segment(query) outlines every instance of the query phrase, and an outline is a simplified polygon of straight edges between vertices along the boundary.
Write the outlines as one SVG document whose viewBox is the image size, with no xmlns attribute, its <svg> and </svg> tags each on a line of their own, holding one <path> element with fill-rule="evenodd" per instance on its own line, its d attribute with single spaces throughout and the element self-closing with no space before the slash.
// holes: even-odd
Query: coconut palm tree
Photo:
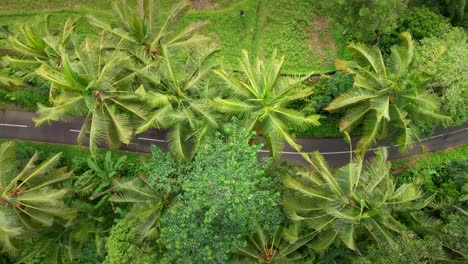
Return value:
<svg viewBox="0 0 468 264">
<path fill-rule="evenodd" d="M 434 197 L 424 198 L 418 183 L 403 184 L 397 188 L 390 175 L 390 164 L 387 160 L 387 154 L 386 149 L 380 149 L 370 162 L 364 162 L 362 158 L 358 157 L 345 166 L 333 172 L 328 166 L 322 155 L 317 152 L 313 154 L 312 160 L 313 168 L 311 172 L 302 174 L 300 179 L 289 178 L 285 180 L 285 186 L 293 190 L 298 195 L 290 196 L 284 200 L 284 205 L 290 216 L 291 220 L 305 223 L 311 227 L 316 236 L 308 245 L 318 252 L 326 249 L 336 240 L 341 240 L 349 249 L 358 250 L 356 242 L 358 236 L 367 236 L 373 239 L 378 243 L 394 243 L 394 236 L 413 225 L 421 229 L 433 226 L 436 222 L 424 215 L 420 210 L 428 205 Z"/>
<path fill-rule="evenodd" d="M 157 13 L 157 5 L 156 1 L 150 0 L 141 0 L 144 2 L 138 4 L 136 8 L 132 8 L 125 0 L 112 0 L 112 7 L 115 15 L 118 19 L 118 23 L 114 26 L 98 19 L 92 16 L 88 17 L 90 23 L 106 32 L 110 33 L 113 37 L 114 42 L 113 46 L 126 51 L 143 63 L 148 63 L 163 53 L 161 46 L 171 47 L 185 47 L 196 46 L 202 43 L 206 43 L 209 39 L 201 35 L 194 34 L 207 24 L 205 23 L 199 23 L 191 25 L 181 30 L 176 30 L 176 23 L 178 20 L 190 6 L 190 1 L 186 0 L 178 1 L 169 12 L 167 16 L 163 20 Z"/>
<path fill-rule="evenodd" d="M 306 126 L 315 126 L 319 125 L 319 115 L 314 115 L 306 117 L 301 113 L 288 108 L 288 105 L 296 100 L 309 96 L 313 93 L 312 89 L 304 88 L 300 84 L 309 76 L 302 78 L 297 78 L 282 76 L 281 71 L 284 61 L 284 56 L 278 59 L 276 50 L 270 59 L 265 62 L 258 57 L 255 63 L 251 63 L 249 55 L 247 51 L 243 49 L 243 58 L 240 62 L 241 71 L 239 74 L 235 73 L 230 74 L 225 70 L 216 70 L 215 73 L 223 79 L 227 85 L 225 96 L 214 99 L 216 106 L 220 111 L 234 115 L 239 116 L 243 122 L 246 129 L 250 131 L 256 131 L 258 135 L 263 135 L 273 157 L 278 158 L 283 148 L 283 140 L 299 151 L 302 147 L 296 143 L 293 136 L 289 133 L 289 128 L 302 128 Z"/>
<path fill-rule="evenodd" d="M 417 140 L 418 136 L 414 128 L 414 122 L 419 119 L 428 122 L 447 122 L 449 118 L 439 113 L 440 100 L 428 87 L 430 77 L 423 72 L 416 66 L 412 64 L 414 49 L 414 42 L 408 32 L 400 34 L 403 41 L 401 45 L 392 47 L 390 57 L 386 63 L 379 48 L 357 43 L 350 44 L 348 48 L 354 53 L 354 60 L 350 61 L 338 60 L 336 64 L 338 70 L 344 71 L 355 76 L 353 88 L 336 98 L 326 109 L 331 112 L 346 111 L 340 126 L 341 131 L 349 132 L 358 125 L 363 125 L 363 135 L 358 145 L 358 149 L 365 149 L 385 137 L 391 130 L 395 135 L 399 135 L 397 141 L 400 147 L 400 151 L 404 151 Z M 436 58 L 442 53 L 443 48 L 434 52 Z"/>
<path fill-rule="evenodd" d="M 216 63 L 209 59 L 217 50 L 210 48 L 204 51 L 182 55 L 169 51 L 169 47 L 162 46 L 163 55 L 160 63 L 152 67 L 147 67 L 136 71 L 138 75 L 147 81 L 144 97 L 153 110 L 142 126 L 138 128 L 137 133 L 141 133 L 151 127 L 168 129 L 168 141 L 171 150 L 176 157 L 186 160 L 191 159 L 197 147 L 208 131 L 217 127 L 219 123 L 215 110 L 209 102 L 215 95 L 216 91 L 212 86 L 209 75 Z"/>
<path fill-rule="evenodd" d="M 75 44 L 74 53 L 70 55 L 65 52 L 61 53 L 63 66 L 59 69 L 55 69 L 44 63 L 36 72 L 39 76 L 51 83 L 50 94 L 51 107 L 40 105 L 38 110 L 39 116 L 35 120 L 37 125 L 56 120 L 66 120 L 73 117 L 84 117 L 84 122 L 78 136 L 78 143 L 82 144 L 87 139 L 93 156 L 99 144 L 106 142 L 109 147 L 116 148 L 122 143 L 128 144 L 133 135 L 134 121 L 146 119 L 146 113 L 141 103 L 138 93 L 132 90 L 132 73 L 126 69 L 131 66 L 131 60 L 116 50 L 112 52 L 106 52 L 103 47 L 102 42 L 98 43 L 86 38 L 81 44 Z"/>
<path fill-rule="evenodd" d="M 18 238 L 25 233 L 39 230 L 44 227 L 48 227 L 54 224 L 56 218 L 71 219 L 74 215 L 74 211 L 64 205 L 63 200 L 68 191 L 65 189 L 57 189 L 56 184 L 66 180 L 72 176 L 72 172 L 67 172 L 65 167 L 60 169 L 55 168 L 61 156 L 60 154 L 55 155 L 39 164 L 35 164 L 39 157 L 38 153 L 34 154 L 22 170 L 18 169 L 18 162 L 16 158 L 16 150 L 13 142 L 7 142 L 0 145 L 0 245 L 3 251 L 13 253 L 15 250 L 13 239 Z"/>
<path fill-rule="evenodd" d="M 299 222 L 292 222 L 289 226 L 280 228 L 273 234 L 269 234 L 263 230 L 261 226 L 257 226 L 256 233 L 250 236 L 248 242 L 247 246 L 238 250 L 238 254 L 245 257 L 243 258 L 239 258 L 239 263 L 260 263 L 289 263 L 295 261 L 303 260 L 315 254 L 308 247 L 304 246 L 315 237 L 315 234 L 311 234 L 301 237 L 299 234 L 301 229 Z"/>
<path fill-rule="evenodd" d="M 65 49 L 71 44 L 71 37 L 75 27 L 76 19 L 69 18 L 65 23 L 62 31 L 58 34 L 53 34 L 50 23 L 50 16 L 38 19 L 35 23 L 29 24 L 22 24 L 19 28 L 19 33 L 8 38 L 8 47 L 13 51 L 14 57 L 6 56 L 3 60 L 10 66 L 24 68 L 28 68 L 34 70 L 44 63 L 55 68 L 60 68 L 62 61 L 60 49 Z"/>
<path fill-rule="evenodd" d="M 148 238 L 152 238 L 153 239 L 158 237 L 160 228 L 160 217 L 165 208 L 169 205 L 171 199 L 171 194 L 164 194 L 157 190 L 148 183 L 148 178 L 141 176 L 128 181 L 119 180 L 115 180 L 115 194 L 110 198 L 110 202 L 134 204 L 127 217 L 134 217 L 135 219 L 139 219 L 139 232 L 141 240 Z"/>
</svg>

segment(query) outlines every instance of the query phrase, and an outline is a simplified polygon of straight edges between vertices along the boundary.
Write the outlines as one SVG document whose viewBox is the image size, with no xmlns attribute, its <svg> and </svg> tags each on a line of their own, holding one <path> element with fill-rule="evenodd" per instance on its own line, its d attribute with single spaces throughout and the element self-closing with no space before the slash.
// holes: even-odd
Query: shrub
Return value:
<svg viewBox="0 0 468 264">
<path fill-rule="evenodd" d="M 450 27 L 448 20 L 441 15 L 433 12 L 424 6 L 420 8 L 416 8 L 410 9 L 404 13 L 399 17 L 397 31 L 399 32 L 403 32 L 407 31 L 410 32 L 415 40 L 420 40 L 427 37 L 431 37 L 438 36 L 442 33 L 447 31 Z"/>
<path fill-rule="evenodd" d="M 434 12 L 425 7 L 420 7 L 410 9 L 403 13 L 398 19 L 395 31 L 390 33 L 384 34 L 379 37 L 379 45 L 385 53 L 389 53 L 391 47 L 399 43 L 400 41 L 399 34 L 403 32 L 410 32 L 415 40 L 420 40 L 429 37 L 437 37 L 449 30 L 451 26 L 447 19 L 441 15 Z"/>
<path fill-rule="evenodd" d="M 353 86 L 353 76 L 340 73 L 336 73 L 327 78 L 323 79 L 314 85 L 314 93 L 310 96 L 304 99 L 298 100 L 291 107 L 304 113 L 306 116 L 316 114 L 324 114 L 320 121 L 321 125 L 318 127 L 308 127 L 298 130 L 293 131 L 294 135 L 298 136 L 313 137 L 339 137 L 342 135 L 339 128 L 339 120 L 342 116 L 339 114 L 330 114 L 323 109 L 335 98 Z"/>
<path fill-rule="evenodd" d="M 442 240 L 445 246 L 456 256 L 458 255 L 458 258 L 464 259 L 464 260 L 468 259 L 468 217 L 464 214 L 458 213 L 450 214 L 446 219 L 447 223 L 443 228 L 444 235 Z M 465 191 L 465 196 L 467 193 Z"/>
<path fill-rule="evenodd" d="M 396 0 L 389 0 L 385 1 L 379 0 L 357 0 L 351 1 L 331 0 L 329 1 L 315 1 L 320 12 L 325 14 L 333 20 L 337 22 L 347 29 L 355 39 L 361 42 L 373 42 L 376 36 L 383 33 L 392 32 L 396 26 L 396 21 L 400 13 L 405 10 L 407 6 L 406 1 Z"/>
<path fill-rule="evenodd" d="M 422 239 L 411 233 L 406 233 L 401 236 L 401 238 L 395 246 L 391 246 L 387 244 L 383 244 L 371 245 L 364 256 L 357 259 L 354 263 L 361 264 L 382 264 L 405 263 L 439 263 L 440 259 L 444 259 L 444 254 L 442 246 L 442 243 L 433 237 L 427 236 Z"/>
<path fill-rule="evenodd" d="M 129 264 L 133 263 L 142 264 L 148 264 L 157 263 L 157 248 L 153 243 L 145 242 L 138 242 L 139 237 L 138 232 L 138 220 L 129 218 L 125 218 L 120 220 L 112 227 L 110 235 L 106 242 L 106 249 L 108 254 L 103 264 Z"/>
<path fill-rule="evenodd" d="M 468 37 L 464 30 L 459 28 L 453 28 L 443 34 L 439 37 L 432 37 L 421 40 L 415 56 L 415 64 L 420 65 L 422 69 L 434 75 L 434 88 L 442 97 L 442 110 L 453 118 L 453 124 L 461 124 L 468 121 L 468 82 L 466 78 L 466 70 L 468 67 L 468 48 L 467 44 Z M 440 59 L 436 61 L 431 60 L 431 50 L 439 46 L 443 46 L 447 49 Z"/>
<path fill-rule="evenodd" d="M 22 87 L 17 90 L 8 92 L 4 90 L 0 89 L 0 102 L 8 103 L 17 105 L 20 108 L 31 111 L 35 111 L 37 108 L 37 103 L 41 103 L 47 105 L 48 105 L 48 95 L 47 91 L 42 90 L 34 90 L 24 87 Z"/>
</svg>

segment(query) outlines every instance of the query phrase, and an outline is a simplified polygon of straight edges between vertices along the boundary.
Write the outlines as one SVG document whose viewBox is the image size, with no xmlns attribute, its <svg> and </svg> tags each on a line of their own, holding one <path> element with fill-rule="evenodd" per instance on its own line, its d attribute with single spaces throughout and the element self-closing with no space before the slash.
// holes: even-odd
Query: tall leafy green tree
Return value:
<svg viewBox="0 0 468 264">
<path fill-rule="evenodd" d="M 116 50 L 110 53 L 105 52 L 102 43 L 86 39 L 80 44 L 76 43 L 72 55 L 62 50 L 62 66 L 59 70 L 44 63 L 36 72 L 39 76 L 51 83 L 50 99 L 52 106 L 48 107 L 40 105 L 38 110 L 39 116 L 35 120 L 36 124 L 40 125 L 46 122 L 61 120 L 66 120 L 73 117 L 84 117 L 85 119 L 78 136 L 78 141 L 81 145 L 88 139 L 91 152 L 95 154 L 99 144 L 105 143 L 109 146 L 115 148 L 121 143 L 128 144 L 133 135 L 134 122 L 145 119 L 146 112 L 137 93 L 132 90 L 132 74 L 128 69 L 131 65 L 131 59 Z"/>
<path fill-rule="evenodd" d="M 251 134 L 231 127 L 227 129 L 227 136 L 218 135 L 207 139 L 198 152 L 192 163 L 188 165 L 190 170 L 179 178 L 180 184 L 180 194 L 172 201 L 171 205 L 161 218 L 161 233 L 159 241 L 167 248 L 166 260 L 171 263 L 227 263 L 235 251 L 244 244 L 247 236 L 254 232 L 257 222 L 267 232 L 272 233 L 283 219 L 278 206 L 279 194 L 271 192 L 269 182 L 264 175 L 264 169 L 258 161 L 257 154 L 261 147 L 248 145 Z"/>
<path fill-rule="evenodd" d="M 210 60 L 216 49 L 209 49 L 195 53 L 181 55 L 169 50 L 169 47 L 161 46 L 164 54 L 161 58 L 161 62 L 153 67 L 147 67 L 138 71 L 138 75 L 147 80 L 144 96 L 146 102 L 153 110 L 142 125 L 137 130 L 137 134 L 151 127 L 168 129 L 168 140 L 172 153 L 181 159 L 190 160 L 201 141 L 207 132 L 219 126 L 219 118 L 210 102 L 216 93 L 209 76 L 216 63 Z"/>
<path fill-rule="evenodd" d="M 284 140 L 298 151 L 302 147 L 296 143 L 293 136 L 289 132 L 289 128 L 302 128 L 306 126 L 315 126 L 319 125 L 319 115 L 313 115 L 306 117 L 300 112 L 288 108 L 288 105 L 296 100 L 309 96 L 313 93 L 313 89 L 305 89 L 300 85 L 305 78 L 297 78 L 282 76 L 281 71 L 284 61 L 284 57 L 278 58 L 275 50 L 270 59 L 265 61 L 257 58 L 255 62 L 251 62 L 248 52 L 243 49 L 243 58 L 240 62 L 241 71 L 239 74 L 235 73 L 229 73 L 225 70 L 215 70 L 216 74 L 222 78 L 226 83 L 226 91 L 224 96 L 215 99 L 215 105 L 220 111 L 240 117 L 246 129 L 250 131 L 256 131 L 258 135 L 264 136 L 266 145 L 270 150 L 273 157 L 278 158 L 284 145 Z"/>
<path fill-rule="evenodd" d="M 40 155 L 37 153 L 30 159 L 22 169 L 17 168 L 19 164 L 16 158 L 15 144 L 11 142 L 7 142 L 0 145 L 0 190 L 1 194 L 0 199 L 0 245 L 3 252 L 13 253 L 15 249 L 13 240 L 19 238 L 28 232 L 34 232 L 46 227 L 52 226 L 57 219 L 71 219 L 74 215 L 74 211 L 64 205 L 63 200 L 68 191 L 57 187 L 57 184 L 68 179 L 72 176 L 72 172 L 67 172 L 65 168 L 55 168 L 61 156 L 60 154 L 55 155 L 39 164 L 35 164 Z"/>
<path fill-rule="evenodd" d="M 333 172 L 318 151 L 313 154 L 313 171 L 302 174 L 300 179 L 289 178 L 285 180 L 286 187 L 290 188 L 298 195 L 291 195 L 284 200 L 284 205 L 290 216 L 291 220 L 306 223 L 317 236 L 307 245 L 319 252 L 326 250 L 334 241 L 342 241 L 349 249 L 358 250 L 357 238 L 361 236 L 368 237 L 379 243 L 386 243 L 395 244 L 395 235 L 404 231 L 413 225 L 419 228 L 429 228 L 436 224 L 435 220 L 423 214 L 420 210 L 428 205 L 434 197 L 424 198 L 419 184 L 415 183 L 404 184 L 398 187 L 394 183 L 390 173 L 390 164 L 387 160 L 387 154 L 386 149 L 380 149 L 369 162 L 364 162 L 360 156 L 347 165 Z"/>
<path fill-rule="evenodd" d="M 414 52 L 414 42 L 409 33 L 402 33 L 402 45 L 392 47 L 390 57 L 386 63 L 378 47 L 373 47 L 358 43 L 349 44 L 349 48 L 354 54 L 354 60 L 350 61 L 337 60 L 337 68 L 355 76 L 353 88 L 336 98 L 326 109 L 331 112 L 347 111 L 341 122 L 340 129 L 348 132 L 359 125 L 363 125 L 363 135 L 357 146 L 361 149 L 365 149 L 387 136 L 388 131 L 393 131 L 394 135 L 399 135 L 397 141 L 400 147 L 400 151 L 405 151 L 409 146 L 417 141 L 418 136 L 414 126 L 415 121 L 424 121 L 431 124 L 447 122 L 450 118 L 439 113 L 440 99 L 429 87 L 431 78 L 418 67 L 412 64 Z M 433 57 L 439 57 L 444 50 L 441 46 L 433 51 Z"/>
</svg>

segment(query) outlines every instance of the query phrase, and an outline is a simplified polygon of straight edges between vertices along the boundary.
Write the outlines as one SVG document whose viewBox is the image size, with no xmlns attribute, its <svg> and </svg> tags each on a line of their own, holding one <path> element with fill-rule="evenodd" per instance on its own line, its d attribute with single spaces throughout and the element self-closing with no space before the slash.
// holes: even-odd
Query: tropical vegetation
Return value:
<svg viewBox="0 0 468 264">
<path fill-rule="evenodd" d="M 463 125 L 466 121 L 466 31 L 458 26 L 466 25 L 465 0 L 403 1 L 370 0 L 313 2 L 304 0 L 257 1 L 253 0 L 226 1 L 114 0 L 103 3 L 87 0 L 31 2 L 30 6 L 5 0 L 0 18 L 10 17 L 0 27 L 0 109 L 34 111 L 36 126 L 58 121 L 82 124 L 76 139 L 81 146 L 67 146 L 34 142 L 0 140 L 0 263 L 349 263 L 432 263 L 467 262 L 467 232 L 468 146 L 462 146 L 437 153 L 414 156 L 419 150 L 413 150 L 409 159 L 390 162 L 396 143 L 403 153 L 439 125 Z M 350 144 L 348 163 L 335 168 L 334 153 L 304 152 L 296 137 L 339 137 Z M 141 141 L 155 130 L 166 136 L 155 146 L 147 146 L 151 153 L 122 152 L 119 147 Z M 281 159 L 294 150 L 297 160 L 290 162 Z M 13 12 L 14 7 L 45 10 Z M 379 144 L 393 144 L 381 149 Z M 463 133 L 464 127 L 452 131 Z"/>
<path fill-rule="evenodd" d="M 346 114 L 343 118 L 340 125 L 340 130 L 349 132 L 358 125 L 362 125 L 363 133 L 358 145 L 359 149 L 366 149 L 388 136 L 395 136 L 402 152 L 417 141 L 418 134 L 416 130 L 417 122 L 422 119 L 428 124 L 434 124 L 447 122 L 451 119 L 440 112 L 440 99 L 429 87 L 431 78 L 422 71 L 412 64 L 414 55 L 414 41 L 408 32 L 402 34 L 402 44 L 391 49 L 391 54 L 386 63 L 379 48 L 357 43 L 353 43 L 348 46 L 355 53 L 353 61 L 337 61 L 338 68 L 355 76 L 353 88 L 342 94 L 329 104 L 326 109 L 333 112 L 346 110 Z M 441 56 L 446 48 L 440 46 L 430 52 L 433 60 Z"/>
</svg>

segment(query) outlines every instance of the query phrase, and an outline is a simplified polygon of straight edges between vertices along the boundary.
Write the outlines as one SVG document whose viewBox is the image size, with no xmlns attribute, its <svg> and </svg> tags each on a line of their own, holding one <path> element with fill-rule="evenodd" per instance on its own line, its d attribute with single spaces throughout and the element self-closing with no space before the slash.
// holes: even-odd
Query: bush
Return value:
<svg viewBox="0 0 468 264">
<path fill-rule="evenodd" d="M 342 135 L 339 128 L 339 121 L 343 115 L 339 114 L 330 114 L 323 109 L 335 98 L 352 87 L 354 81 L 353 76 L 340 73 L 336 73 L 327 78 L 319 80 L 317 84 L 314 85 L 314 93 L 308 97 L 297 101 L 290 107 L 303 113 L 307 116 L 315 114 L 322 114 L 319 127 L 307 127 L 300 130 L 291 130 L 295 136 L 306 137 L 341 137 Z"/>
<path fill-rule="evenodd" d="M 468 260 L 468 217 L 464 214 L 459 213 L 455 213 L 449 215 L 446 219 L 446 224 L 443 228 L 444 235 L 442 240 L 444 244 L 451 252 L 454 255 L 461 259 Z"/>
<path fill-rule="evenodd" d="M 414 39 L 419 40 L 429 37 L 433 37 L 438 36 L 447 31 L 450 27 L 448 20 L 441 15 L 433 12 L 424 6 L 420 8 L 414 8 L 410 9 L 404 13 L 399 17 L 397 25 L 397 32 L 405 32 L 407 31 L 411 33 Z"/>
<path fill-rule="evenodd" d="M 441 15 L 434 12 L 425 7 L 418 8 L 412 8 L 403 13 L 397 20 L 397 26 L 394 32 L 387 33 L 380 36 L 378 42 L 380 47 L 385 53 L 389 53 L 391 47 L 399 43 L 400 39 L 399 35 L 403 32 L 410 32 L 415 40 L 421 40 L 428 37 L 437 37 L 449 30 L 451 26 L 447 19 Z"/>
<path fill-rule="evenodd" d="M 110 235 L 106 242 L 106 249 L 108 254 L 103 264 L 129 264 L 133 263 L 138 264 L 150 264 L 157 263 L 157 248 L 154 243 L 144 242 L 139 242 L 138 226 L 138 220 L 129 218 L 125 218 L 120 220 L 112 227 Z"/>
<path fill-rule="evenodd" d="M 48 94 L 47 90 L 43 90 L 41 89 L 37 90 L 33 90 L 25 87 L 22 87 L 17 90 L 13 91 L 8 91 L 0 89 L 0 102 L 8 103 L 9 104 L 13 104 L 22 109 L 30 111 L 37 111 L 37 104 L 40 103 L 47 105 L 49 104 L 48 98 Z"/>
<path fill-rule="evenodd" d="M 402 235 L 401 239 L 393 246 L 386 244 L 371 245 L 364 256 L 359 258 L 352 263 L 363 264 L 382 264 L 405 263 L 439 263 L 440 260 L 444 258 L 444 252 L 442 247 L 442 243 L 433 237 L 427 236 L 422 239 L 411 233 L 407 233 Z"/>
<path fill-rule="evenodd" d="M 451 116 L 453 120 L 453 124 L 462 124 L 468 121 L 468 82 L 466 78 L 466 70 L 468 67 L 468 48 L 467 44 L 468 37 L 464 30 L 459 28 L 453 28 L 443 34 L 439 37 L 434 37 L 423 39 L 420 43 L 415 56 L 415 64 L 420 65 L 423 70 L 431 74 L 435 75 L 433 79 L 434 85 L 434 90 L 442 96 L 442 110 L 446 113 Z M 440 59 L 436 61 L 432 60 L 433 55 L 430 51 L 439 46 L 443 46 L 447 49 Z"/>
<path fill-rule="evenodd" d="M 406 1 L 396 0 L 388 0 L 384 1 L 380 0 L 356 0 L 352 1 L 332 0 L 327 1 L 315 1 L 318 8 L 321 13 L 326 15 L 333 20 L 340 24 L 359 42 L 374 42 L 377 35 L 385 33 L 392 32 L 396 26 L 396 21 L 401 12 L 405 10 L 407 6 Z"/>
</svg>

